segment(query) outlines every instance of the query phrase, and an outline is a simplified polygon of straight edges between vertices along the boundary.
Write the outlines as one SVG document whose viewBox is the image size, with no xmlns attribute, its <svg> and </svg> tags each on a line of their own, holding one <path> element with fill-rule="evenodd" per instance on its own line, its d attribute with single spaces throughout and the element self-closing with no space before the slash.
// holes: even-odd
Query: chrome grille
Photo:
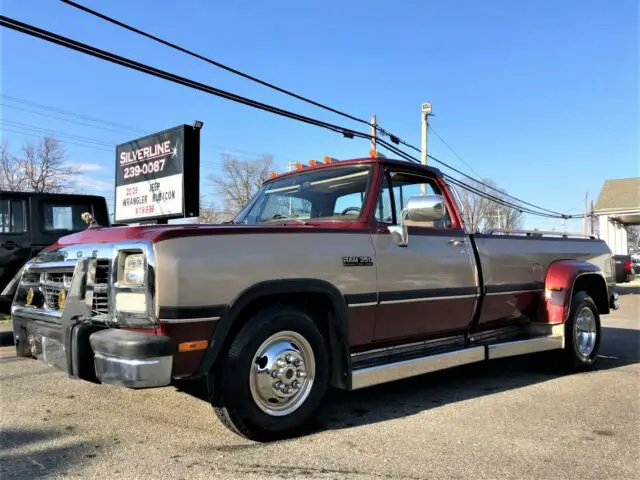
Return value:
<svg viewBox="0 0 640 480">
<path fill-rule="evenodd" d="M 110 272 L 110 261 L 107 259 L 99 259 L 96 263 L 95 281 L 92 308 L 93 313 L 100 315 L 107 315 L 109 306 L 108 301 L 108 291 Z"/>
</svg>

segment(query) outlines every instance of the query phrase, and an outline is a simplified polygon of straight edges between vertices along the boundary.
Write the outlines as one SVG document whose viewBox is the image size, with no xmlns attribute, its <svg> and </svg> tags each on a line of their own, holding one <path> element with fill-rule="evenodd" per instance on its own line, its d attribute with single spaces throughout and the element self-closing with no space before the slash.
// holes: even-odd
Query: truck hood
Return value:
<svg viewBox="0 0 640 480">
<path fill-rule="evenodd" d="M 292 222 L 266 225 L 243 225 L 239 224 L 201 225 L 195 224 L 130 226 L 95 228 L 89 229 L 60 238 L 56 244 L 52 245 L 49 249 L 79 244 L 93 243 L 105 243 L 136 240 L 146 240 L 154 243 L 175 238 L 208 235 L 248 234 L 283 233 L 293 231 L 297 233 L 305 231 L 322 232 L 334 232 L 338 230 L 356 231 L 368 230 L 366 224 L 360 223 L 334 222 L 318 222 L 314 223 Z"/>
</svg>

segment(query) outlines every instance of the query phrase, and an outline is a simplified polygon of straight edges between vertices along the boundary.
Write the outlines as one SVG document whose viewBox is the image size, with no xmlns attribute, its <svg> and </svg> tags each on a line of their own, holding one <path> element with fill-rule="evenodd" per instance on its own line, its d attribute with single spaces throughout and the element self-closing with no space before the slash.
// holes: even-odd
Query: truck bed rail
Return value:
<svg viewBox="0 0 640 480">
<path fill-rule="evenodd" d="M 482 233 L 493 235 L 517 235 L 533 237 L 551 237 L 574 238 L 581 238 L 596 239 L 596 235 L 587 235 L 579 233 L 568 232 L 552 231 L 531 230 L 517 229 L 486 229 Z"/>
</svg>

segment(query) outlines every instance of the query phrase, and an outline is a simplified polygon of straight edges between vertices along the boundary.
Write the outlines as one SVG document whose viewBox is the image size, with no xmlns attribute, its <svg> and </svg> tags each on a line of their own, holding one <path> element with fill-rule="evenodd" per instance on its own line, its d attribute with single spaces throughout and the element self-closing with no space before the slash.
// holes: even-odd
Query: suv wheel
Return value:
<svg viewBox="0 0 640 480">
<path fill-rule="evenodd" d="M 302 431 L 321 402 L 328 387 L 330 375 L 330 365 L 325 341 L 312 318 L 302 311 L 288 306 L 277 306 L 261 311 L 246 323 L 236 335 L 218 367 L 209 374 L 208 382 L 211 402 L 217 415 L 225 425 L 238 434 L 254 440 L 269 441 L 294 436 Z"/>
</svg>

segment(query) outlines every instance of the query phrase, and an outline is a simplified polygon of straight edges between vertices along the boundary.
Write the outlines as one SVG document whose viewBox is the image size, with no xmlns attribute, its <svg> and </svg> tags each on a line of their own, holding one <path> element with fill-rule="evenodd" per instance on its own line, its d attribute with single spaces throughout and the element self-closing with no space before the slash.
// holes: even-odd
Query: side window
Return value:
<svg viewBox="0 0 640 480">
<path fill-rule="evenodd" d="M 0 233 L 21 233 L 25 232 L 25 213 L 24 202 L 21 200 L 0 200 Z"/>
<path fill-rule="evenodd" d="M 72 204 L 53 204 L 44 202 L 43 205 L 43 218 L 42 216 L 43 225 L 41 225 L 43 231 L 79 231 L 87 227 L 81 217 L 82 213 L 87 212 L 92 212 L 92 208 L 88 205 Z"/>
<path fill-rule="evenodd" d="M 376 215 L 376 219 L 385 223 L 393 223 L 397 224 L 403 209 L 407 207 L 408 201 L 412 196 L 432 195 L 434 194 L 441 195 L 442 191 L 432 179 L 418 175 L 404 172 L 394 172 L 390 172 L 391 182 L 391 188 L 388 187 L 388 181 L 385 180 L 381 194 Z M 426 222 L 414 223 L 408 220 L 406 225 L 425 228 L 451 228 L 452 224 L 450 213 L 447 207 L 445 216 L 441 220 L 424 223 Z M 378 211 L 383 215 L 379 218 L 384 218 L 384 220 L 379 220 Z M 393 205 L 393 213 L 390 212 L 391 208 L 390 205 Z"/>
<path fill-rule="evenodd" d="M 380 194 L 376 205 L 375 214 L 376 221 L 388 224 L 394 224 L 397 217 L 394 216 L 393 205 L 390 188 L 389 187 L 388 178 L 386 174 L 385 175 Z"/>
</svg>

